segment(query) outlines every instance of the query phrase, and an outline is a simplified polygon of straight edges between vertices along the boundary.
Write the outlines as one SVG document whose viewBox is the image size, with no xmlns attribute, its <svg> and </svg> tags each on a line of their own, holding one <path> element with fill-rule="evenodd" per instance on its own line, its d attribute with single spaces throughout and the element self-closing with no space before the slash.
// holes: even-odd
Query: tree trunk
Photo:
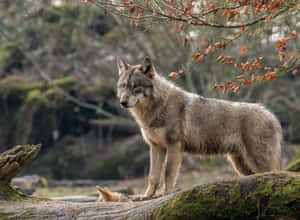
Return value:
<svg viewBox="0 0 300 220">
<path fill-rule="evenodd" d="M 13 148 L 0 154 L 0 200 L 18 200 L 26 198 L 25 194 L 20 193 L 10 186 L 10 182 L 12 178 L 16 176 L 19 172 L 23 170 L 25 166 L 31 162 L 36 156 L 39 152 L 41 148 L 41 145 L 32 145 L 34 146 L 27 145 L 21 146 L 21 145 Z M 1 211 L 1 205 L 0 208 Z"/>
<path fill-rule="evenodd" d="M 299 219 L 300 213 L 300 173 L 283 171 L 258 174 L 226 181 L 217 182 L 198 186 L 186 191 L 181 192 L 146 201 L 126 203 L 113 203 L 97 202 L 79 203 L 65 202 L 28 197 L 21 202 L 6 201 L 0 200 L 0 219 L 14 219 L 18 218 L 35 219 L 42 219 L 46 218 L 55 219 L 158 219 L 230 219 Z M 0 185 L 0 195 L 7 189 Z M 13 188 L 9 188 L 9 193 L 13 193 Z"/>
<path fill-rule="evenodd" d="M 20 172 L 28 164 L 34 159 L 39 152 L 41 148 L 41 145 L 26 145 L 22 146 L 20 145 L 11 149 L 0 154 L 0 181 L 8 182 Z"/>
<path fill-rule="evenodd" d="M 300 217 L 300 175 L 292 172 L 280 172 L 276 173 L 266 173 L 249 176 L 230 181 L 218 182 L 211 184 L 199 186 L 179 194 L 169 201 L 159 209 L 157 209 L 153 212 L 154 216 L 159 216 L 163 219 L 171 218 L 172 219 L 181 219 L 184 217 L 191 219 L 275 219 L 278 217 L 297 219 Z"/>
<path fill-rule="evenodd" d="M 141 219 L 239 219 L 275 219 L 280 217 L 284 219 L 297 219 L 300 215 L 300 175 L 292 172 L 280 172 L 276 173 L 268 173 L 253 175 L 228 181 L 219 182 L 198 186 L 189 190 L 147 201 L 127 203 L 101 203 L 97 202 L 85 203 L 75 203 L 33 199 L 33 201 L 25 201 L 21 203 L 0 202 L 0 217 L 12 218 L 45 219 L 43 218 L 64 219 L 76 218 L 81 219 L 116 219 L 120 218 Z"/>
</svg>

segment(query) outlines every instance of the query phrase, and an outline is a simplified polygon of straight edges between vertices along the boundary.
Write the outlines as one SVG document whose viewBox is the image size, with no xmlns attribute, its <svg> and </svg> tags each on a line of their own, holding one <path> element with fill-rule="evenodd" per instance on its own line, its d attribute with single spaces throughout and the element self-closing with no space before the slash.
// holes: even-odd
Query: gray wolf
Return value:
<svg viewBox="0 0 300 220">
<path fill-rule="evenodd" d="M 129 110 L 139 125 L 144 139 L 150 145 L 150 169 L 145 197 L 150 197 L 154 195 L 162 177 L 163 181 L 163 191 L 165 195 L 171 192 L 176 181 L 181 163 L 183 154 L 198 155 L 227 155 L 237 173 L 241 175 L 250 175 L 255 173 L 279 170 L 280 166 L 282 132 L 280 124 L 273 114 L 260 104 L 242 103 L 209 98 L 187 92 L 173 84 L 157 73 L 150 58 L 146 57 L 140 65 L 129 65 L 122 58 L 117 58 L 119 77 L 117 85 L 117 91 L 121 106 Z"/>
</svg>

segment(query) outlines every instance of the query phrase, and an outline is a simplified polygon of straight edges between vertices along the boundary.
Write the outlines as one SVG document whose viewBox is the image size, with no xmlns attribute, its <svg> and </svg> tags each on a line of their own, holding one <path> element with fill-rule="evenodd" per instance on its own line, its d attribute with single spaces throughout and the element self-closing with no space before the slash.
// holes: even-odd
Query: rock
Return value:
<svg viewBox="0 0 300 220">
<path fill-rule="evenodd" d="M 25 194 L 32 195 L 35 191 L 37 186 L 46 186 L 47 184 L 47 180 L 44 178 L 37 175 L 30 175 L 32 176 L 28 176 L 16 177 L 11 180 L 11 185 L 18 189 L 20 191 Z"/>
</svg>

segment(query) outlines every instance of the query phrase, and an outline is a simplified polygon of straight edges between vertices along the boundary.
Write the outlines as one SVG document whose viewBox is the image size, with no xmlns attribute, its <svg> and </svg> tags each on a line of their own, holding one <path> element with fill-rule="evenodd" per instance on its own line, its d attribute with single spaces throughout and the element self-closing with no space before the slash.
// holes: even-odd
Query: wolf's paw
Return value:
<svg viewBox="0 0 300 220">
<path fill-rule="evenodd" d="M 180 188 L 176 188 L 172 190 L 163 190 L 163 196 L 171 194 L 176 193 L 182 190 Z"/>
<path fill-rule="evenodd" d="M 160 194 L 154 195 L 150 198 L 153 199 L 159 198 L 165 195 L 161 193 Z"/>
<path fill-rule="evenodd" d="M 134 201 L 145 201 L 158 198 L 164 195 L 160 194 L 157 194 L 159 195 L 139 195 L 131 196 L 131 200 Z"/>
<path fill-rule="evenodd" d="M 132 201 L 145 201 L 151 199 L 151 197 L 150 196 L 142 195 L 135 195 L 131 196 Z"/>
</svg>

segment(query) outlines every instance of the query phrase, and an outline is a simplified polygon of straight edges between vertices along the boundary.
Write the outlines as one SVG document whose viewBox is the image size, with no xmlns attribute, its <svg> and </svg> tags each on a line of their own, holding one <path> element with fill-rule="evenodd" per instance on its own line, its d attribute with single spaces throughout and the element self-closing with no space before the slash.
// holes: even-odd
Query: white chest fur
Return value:
<svg viewBox="0 0 300 220">
<path fill-rule="evenodd" d="M 162 127 L 163 128 L 141 128 L 141 131 L 144 138 L 149 144 L 154 144 L 158 147 L 162 147 L 165 148 L 167 147 L 166 140 L 166 128 Z"/>
</svg>

